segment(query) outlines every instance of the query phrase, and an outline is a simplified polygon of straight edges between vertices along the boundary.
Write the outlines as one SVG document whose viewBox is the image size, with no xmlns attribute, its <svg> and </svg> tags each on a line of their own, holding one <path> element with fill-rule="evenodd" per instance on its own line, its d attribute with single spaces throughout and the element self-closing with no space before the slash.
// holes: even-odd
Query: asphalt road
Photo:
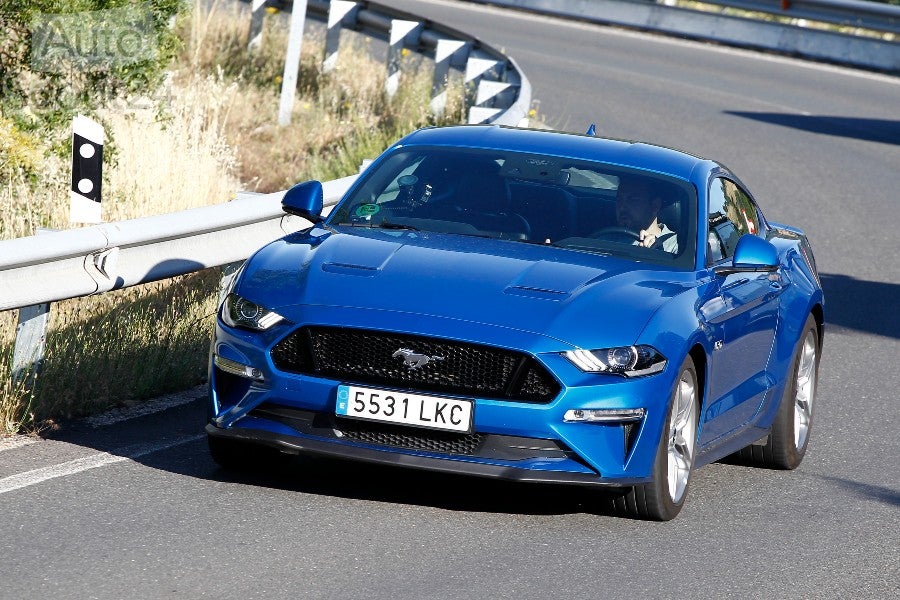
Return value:
<svg viewBox="0 0 900 600">
<path fill-rule="evenodd" d="M 812 241 L 826 289 L 826 335 L 814 427 L 808 457 L 797 471 L 782 473 L 718 462 L 696 471 L 686 508 L 669 524 L 634 521 L 603 514 L 590 491 L 465 479 L 304 458 L 286 472 L 235 477 L 217 468 L 204 448 L 202 390 L 187 392 L 187 402 L 155 414 L 110 425 L 71 423 L 45 440 L 0 450 L 0 598 L 411 598 L 900 598 L 900 406 L 896 395 L 900 385 L 900 246 L 893 220 L 900 212 L 900 79 L 450 2 L 381 0 L 477 35 L 515 57 L 532 82 L 541 120 L 553 128 L 582 132 L 593 121 L 602 135 L 658 142 L 721 160 L 735 170 L 756 195 L 769 219 L 805 227 Z"/>
</svg>

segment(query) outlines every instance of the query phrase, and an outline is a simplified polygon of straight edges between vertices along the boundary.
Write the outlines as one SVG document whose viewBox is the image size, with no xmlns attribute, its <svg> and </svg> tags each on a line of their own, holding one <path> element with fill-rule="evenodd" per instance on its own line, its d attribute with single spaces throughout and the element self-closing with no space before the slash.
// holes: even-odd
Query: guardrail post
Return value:
<svg viewBox="0 0 900 600">
<path fill-rule="evenodd" d="M 483 80 L 478 85 L 476 93 L 475 104 L 469 109 L 468 123 L 482 123 L 503 111 L 503 109 L 493 106 L 493 100 L 502 93 L 511 88 L 513 84 L 504 82 Z"/>
<path fill-rule="evenodd" d="M 481 123 L 503 111 L 492 107 L 483 107 L 479 105 L 486 101 L 491 99 L 509 86 L 504 83 L 502 88 L 498 86 L 488 87 L 481 91 L 482 84 L 488 81 L 494 84 L 499 84 L 505 69 L 504 63 L 495 59 L 470 55 L 467 62 L 464 80 L 464 85 L 466 89 L 466 98 L 470 107 L 468 113 L 468 123 L 473 124 Z"/>
<path fill-rule="evenodd" d="M 345 0 L 331 0 L 329 6 L 327 27 L 325 43 L 325 57 L 323 63 L 323 73 L 330 73 L 335 67 L 337 62 L 341 31 L 344 25 L 352 25 L 355 20 L 360 5 L 356 2 Z"/>
<path fill-rule="evenodd" d="M 278 121 L 280 127 L 290 124 L 296 89 L 300 63 L 300 59 L 307 6 L 307 0 L 294 0 L 292 8 L 288 44 L 286 53 L 279 108 Z"/>
<path fill-rule="evenodd" d="M 11 380 L 14 388 L 21 386 L 25 391 L 30 391 L 36 382 L 43 364 L 45 346 L 50 307 L 50 302 L 23 307 L 19 309 L 14 349 L 11 368 Z M 53 233 L 54 229 L 38 228 L 36 234 Z"/>
<path fill-rule="evenodd" d="M 399 86 L 400 72 L 400 62 L 402 55 L 402 51 L 409 38 L 421 31 L 423 24 L 416 21 L 410 21 L 398 19 L 391 19 L 391 24 L 387 62 L 388 73 L 385 85 L 385 89 L 389 97 L 393 97 L 396 93 Z"/>
<path fill-rule="evenodd" d="M 50 307 L 48 302 L 20 308 L 19 311 L 11 373 L 12 382 L 14 387 L 22 386 L 26 390 L 32 389 L 40 372 L 43 362 L 47 327 Z"/>
<path fill-rule="evenodd" d="M 434 74 L 432 88 L 432 96 L 430 107 L 433 114 L 439 117 L 443 116 L 446 108 L 447 98 L 447 91 L 449 80 L 449 72 L 452 64 L 461 61 L 464 65 L 468 54 L 468 44 L 464 41 L 449 39 L 439 39 L 436 44 Z"/>
<path fill-rule="evenodd" d="M 252 0 L 251 9 L 251 17 L 248 35 L 248 50 L 253 51 L 258 50 L 262 44 L 262 34 L 266 0 Z"/>
</svg>

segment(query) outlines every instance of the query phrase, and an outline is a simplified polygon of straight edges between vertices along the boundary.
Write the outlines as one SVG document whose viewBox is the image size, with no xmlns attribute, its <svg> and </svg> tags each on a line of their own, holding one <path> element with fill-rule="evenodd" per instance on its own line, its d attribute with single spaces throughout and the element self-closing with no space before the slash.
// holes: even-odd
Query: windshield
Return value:
<svg viewBox="0 0 900 600">
<path fill-rule="evenodd" d="M 692 185 L 682 180 L 592 161 L 509 151 L 443 147 L 398 148 L 367 171 L 359 185 L 335 209 L 327 221 L 331 227 L 367 227 L 489 237 L 524 243 L 542 244 L 689 269 L 693 268 L 696 233 L 696 194 Z"/>
</svg>

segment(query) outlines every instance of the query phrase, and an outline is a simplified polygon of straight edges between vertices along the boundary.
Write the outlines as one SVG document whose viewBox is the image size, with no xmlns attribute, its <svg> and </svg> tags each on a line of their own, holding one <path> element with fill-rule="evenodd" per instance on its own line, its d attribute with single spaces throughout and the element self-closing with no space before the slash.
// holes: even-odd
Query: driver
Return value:
<svg viewBox="0 0 900 600">
<path fill-rule="evenodd" d="M 620 177 L 616 198 L 616 216 L 618 225 L 634 232 L 638 239 L 634 240 L 634 245 L 663 250 L 672 253 L 678 253 L 678 243 L 676 234 L 664 224 L 658 221 L 658 214 L 664 200 L 658 188 L 649 178 L 632 176 Z"/>
</svg>

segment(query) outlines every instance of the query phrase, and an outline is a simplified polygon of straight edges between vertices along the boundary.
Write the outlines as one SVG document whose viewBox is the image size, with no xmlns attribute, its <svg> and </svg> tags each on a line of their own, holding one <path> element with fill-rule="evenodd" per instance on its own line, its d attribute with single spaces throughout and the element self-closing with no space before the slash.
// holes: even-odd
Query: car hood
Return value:
<svg viewBox="0 0 900 600">
<path fill-rule="evenodd" d="M 322 235 L 297 234 L 272 243 L 248 260 L 236 292 L 298 323 L 314 320 L 312 307 L 342 308 L 341 314 L 366 314 L 359 322 L 380 330 L 398 327 L 397 315 L 415 316 L 418 324 L 431 318 L 463 324 L 480 324 L 553 338 L 556 346 L 593 347 L 633 344 L 653 313 L 667 300 L 692 286 L 693 275 L 585 252 L 492 239 L 407 231 L 363 230 L 351 233 L 328 233 L 318 230 Z"/>
</svg>

